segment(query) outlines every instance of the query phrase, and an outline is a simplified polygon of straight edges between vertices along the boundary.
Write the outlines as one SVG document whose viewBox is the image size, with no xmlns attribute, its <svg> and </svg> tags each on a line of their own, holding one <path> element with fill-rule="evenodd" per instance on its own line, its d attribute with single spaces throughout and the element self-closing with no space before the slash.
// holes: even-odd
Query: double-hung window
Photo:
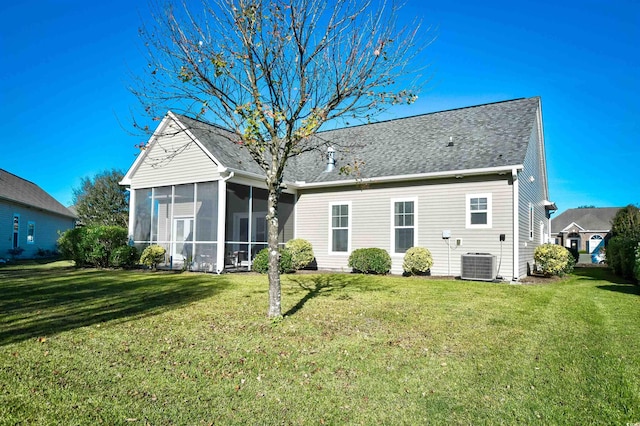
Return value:
<svg viewBox="0 0 640 426">
<path fill-rule="evenodd" d="M 348 201 L 343 203 L 334 203 L 330 204 L 330 253 L 348 253 L 350 250 L 351 205 Z"/>
<path fill-rule="evenodd" d="M 466 228 L 491 228 L 492 224 L 492 197 L 490 193 L 484 194 L 467 194 L 466 199 Z"/>
<path fill-rule="evenodd" d="M 407 250 L 415 245 L 416 223 L 416 200 L 392 200 L 393 216 L 393 253 L 398 254 L 405 253 Z"/>
</svg>

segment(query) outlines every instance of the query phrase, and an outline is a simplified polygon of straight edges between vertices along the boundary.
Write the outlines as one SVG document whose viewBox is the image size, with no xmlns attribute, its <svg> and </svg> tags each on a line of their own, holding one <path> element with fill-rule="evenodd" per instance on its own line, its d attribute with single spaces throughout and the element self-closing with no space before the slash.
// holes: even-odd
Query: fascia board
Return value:
<svg viewBox="0 0 640 426">
<path fill-rule="evenodd" d="M 479 176 L 500 173 L 504 172 L 506 174 L 511 173 L 513 169 L 521 170 L 525 167 L 520 164 L 514 165 L 486 168 L 459 170 L 440 172 L 413 174 L 378 177 L 358 179 L 351 179 L 338 181 L 318 182 L 308 182 L 295 181 L 292 185 L 300 189 L 309 188 L 319 188 L 326 187 L 347 186 L 360 184 L 379 183 L 384 183 L 408 181 L 427 179 L 449 178 L 459 176 L 465 177 L 468 176 Z"/>
</svg>

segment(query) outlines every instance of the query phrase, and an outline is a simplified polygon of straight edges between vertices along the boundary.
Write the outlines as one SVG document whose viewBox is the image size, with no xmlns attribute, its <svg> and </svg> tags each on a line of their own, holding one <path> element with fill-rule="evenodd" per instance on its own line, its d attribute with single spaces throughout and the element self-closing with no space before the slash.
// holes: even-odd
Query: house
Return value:
<svg viewBox="0 0 640 426">
<path fill-rule="evenodd" d="M 589 253 L 594 253 L 598 248 L 603 248 L 605 243 L 610 237 L 610 232 L 613 219 L 617 213 L 622 208 L 616 207 L 609 207 L 605 208 L 579 208 L 569 209 L 552 219 L 551 224 L 551 236 L 556 243 L 568 248 L 571 248 Z"/>
<path fill-rule="evenodd" d="M 413 245 L 429 248 L 434 260 L 432 275 L 460 275 L 463 253 L 489 253 L 496 256 L 496 274 L 510 281 L 525 276 L 532 265 L 535 246 L 550 241 L 550 212 L 556 209 L 548 194 L 543 128 L 540 97 L 506 101 L 321 132 L 317 136 L 327 143 L 325 152 L 306 152 L 290 161 L 283 177 L 286 185 L 279 206 L 281 244 L 294 237 L 308 239 L 313 245 L 318 268 L 348 271 L 348 255 L 356 248 L 375 247 L 386 249 L 392 257 L 392 273 L 401 274 L 404 252 Z M 192 268 L 218 272 L 240 266 L 248 266 L 256 252 L 266 246 L 266 192 L 263 175 L 246 150 L 232 142 L 229 131 L 169 111 L 120 184 L 130 187 L 130 234 L 136 245 L 161 244 L 168 249 L 167 265 L 174 268 L 190 260 Z M 341 167 L 354 158 L 361 166 L 356 174 L 341 174 Z"/>
<path fill-rule="evenodd" d="M 19 257 L 24 258 L 32 258 L 37 256 L 38 252 L 55 251 L 59 233 L 75 227 L 75 215 L 37 185 L 0 168 L 0 258 L 11 257 L 9 250 L 18 248 L 23 250 Z"/>
</svg>

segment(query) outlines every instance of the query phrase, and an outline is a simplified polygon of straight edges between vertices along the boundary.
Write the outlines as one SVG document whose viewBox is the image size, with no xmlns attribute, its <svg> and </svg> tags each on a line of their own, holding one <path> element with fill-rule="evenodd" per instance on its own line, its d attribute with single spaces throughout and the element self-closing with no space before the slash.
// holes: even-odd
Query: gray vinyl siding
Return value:
<svg viewBox="0 0 640 426">
<path fill-rule="evenodd" d="M 524 163 L 524 168 L 519 174 L 519 258 L 518 269 L 520 277 L 527 276 L 528 266 L 532 268 L 534 251 L 541 241 L 540 222 L 543 222 L 545 231 L 548 232 L 544 202 L 545 198 L 541 168 L 542 163 L 540 158 L 541 152 L 541 142 L 537 123 L 534 123 Z M 533 203 L 534 211 L 533 240 L 529 240 L 529 203 Z M 532 183 L 530 177 L 534 179 Z"/>
<path fill-rule="evenodd" d="M 328 206 L 332 203 L 351 202 L 351 249 L 377 247 L 387 250 L 392 256 L 392 274 L 402 274 L 403 254 L 392 255 L 392 200 L 415 200 L 417 233 L 413 244 L 430 249 L 434 259 L 434 264 L 431 270 L 432 275 L 448 275 L 448 247 L 442 238 L 442 230 L 450 230 L 452 247 L 456 238 L 462 238 L 462 247 L 451 249 L 451 275 L 460 275 L 460 255 L 469 252 L 487 252 L 500 256 L 499 234 L 506 234 L 506 240 L 502 248 L 502 261 L 500 274 L 508 278 L 513 269 L 512 258 L 513 249 L 512 226 L 513 207 L 512 187 L 509 175 L 496 176 L 468 177 L 460 179 L 444 179 L 407 183 L 372 185 L 363 189 L 357 187 L 305 190 L 299 191 L 296 212 L 296 237 L 309 240 L 313 245 L 319 269 L 348 270 L 348 254 L 329 254 L 330 211 Z M 492 227 L 488 229 L 466 229 L 466 195 L 478 193 L 492 193 Z"/>
<path fill-rule="evenodd" d="M 179 130 L 173 122 L 164 133 L 153 142 L 147 151 L 142 153 L 144 157 L 131 177 L 131 189 L 156 187 L 186 183 L 211 181 L 219 179 L 218 166 L 186 133 Z"/>
<path fill-rule="evenodd" d="M 63 216 L 38 209 L 31 208 L 24 205 L 5 201 L 0 201 L 0 258 L 6 258 L 10 257 L 7 251 L 12 248 L 13 230 L 13 217 L 16 213 L 20 215 L 19 230 L 19 247 L 25 249 L 20 258 L 31 258 L 35 257 L 38 249 L 56 251 L 57 241 L 59 233 L 75 227 L 75 219 Z M 35 223 L 35 229 L 34 242 L 31 244 L 27 242 L 27 232 L 29 220 Z"/>
</svg>

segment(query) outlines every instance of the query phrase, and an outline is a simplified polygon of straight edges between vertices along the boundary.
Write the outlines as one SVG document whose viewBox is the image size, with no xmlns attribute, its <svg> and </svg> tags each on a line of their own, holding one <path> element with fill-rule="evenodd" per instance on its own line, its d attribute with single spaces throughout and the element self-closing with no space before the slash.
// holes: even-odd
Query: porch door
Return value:
<svg viewBox="0 0 640 426">
<path fill-rule="evenodd" d="M 174 261 L 182 262 L 192 260 L 193 250 L 193 233 L 194 221 L 193 217 L 182 217 L 174 219 L 174 225 L 173 230 L 174 240 L 172 256 Z"/>
</svg>

